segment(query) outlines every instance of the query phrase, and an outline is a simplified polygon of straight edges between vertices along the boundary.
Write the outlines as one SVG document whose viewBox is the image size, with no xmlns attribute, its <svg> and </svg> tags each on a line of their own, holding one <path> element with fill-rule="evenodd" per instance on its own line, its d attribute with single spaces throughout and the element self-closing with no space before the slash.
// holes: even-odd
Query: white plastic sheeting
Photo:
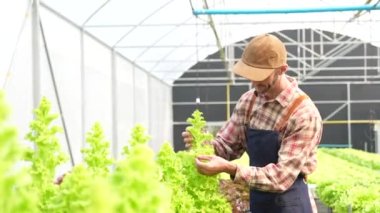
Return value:
<svg viewBox="0 0 380 213">
<path fill-rule="evenodd" d="M 62 109 L 62 116 L 65 120 L 69 140 L 76 164 L 82 161 L 80 150 L 85 144 L 83 139 L 94 123 L 99 122 L 104 129 L 106 138 L 111 142 L 111 153 L 116 157 L 120 157 L 122 147 L 128 144 L 132 127 L 138 123 L 144 125 L 151 136 L 150 145 L 157 151 L 163 142 L 172 140 L 172 130 L 171 87 L 164 82 L 152 76 L 143 69 L 121 55 L 113 52 L 109 46 L 86 34 L 83 35 L 83 61 L 84 73 L 82 73 L 81 46 L 81 29 L 46 9 L 40 8 L 41 19 L 57 87 Z M 12 110 L 12 121 L 18 128 L 21 141 L 27 132 L 29 123 L 33 118 L 32 112 L 33 108 L 32 74 L 31 15 L 28 1 L 15 1 L 7 0 L 0 2 L 0 27 L 4 30 L 0 38 L 0 81 Z M 59 113 L 57 95 L 54 90 L 46 53 L 41 39 L 41 95 L 47 97 L 52 103 L 52 109 L 53 113 Z M 63 148 L 68 151 L 67 142 L 62 133 L 60 137 Z M 70 162 L 61 169 L 65 170 L 70 168 Z M 55 124 L 62 126 L 62 122 L 59 118 Z"/>
<path fill-rule="evenodd" d="M 198 18 L 192 15 L 192 9 L 204 9 L 204 0 L 141 0 L 137 1 L 115 0 L 42 0 L 44 6 L 56 11 L 91 33 L 147 71 L 170 84 L 180 76 L 193 65 L 218 49 L 215 36 L 210 26 L 210 18 L 206 15 L 199 15 Z M 212 18 L 222 46 L 229 45 L 261 33 L 272 32 L 288 29 L 296 29 L 309 28 L 338 33 L 363 40 L 378 45 L 376 31 L 379 27 L 379 10 L 374 10 L 370 12 L 363 11 L 362 15 L 352 22 L 348 22 L 357 11 L 314 13 L 278 14 L 244 15 L 213 15 Z M 250 10 L 280 9 L 285 10 L 308 8 L 335 8 L 353 6 L 361 6 L 365 4 L 366 0 L 314 0 L 310 1 L 298 0 L 279 1 L 275 0 L 207 0 L 209 9 L 237 10 L 241 9 Z M 372 0 L 371 5 L 375 4 L 378 0 Z"/>
</svg>

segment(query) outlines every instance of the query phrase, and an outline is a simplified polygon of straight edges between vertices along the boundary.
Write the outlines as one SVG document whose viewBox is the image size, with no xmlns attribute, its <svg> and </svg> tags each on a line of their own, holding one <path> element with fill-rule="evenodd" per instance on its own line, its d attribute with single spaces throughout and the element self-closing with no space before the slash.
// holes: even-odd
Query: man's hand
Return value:
<svg viewBox="0 0 380 213">
<path fill-rule="evenodd" d="M 193 137 L 190 132 L 186 131 L 182 132 L 182 134 L 183 140 L 185 144 L 185 146 L 187 149 L 191 148 L 193 141 L 194 140 Z"/>
<path fill-rule="evenodd" d="M 231 175 L 235 175 L 237 170 L 237 165 L 226 160 L 218 156 L 202 155 L 196 157 L 195 161 L 198 172 L 202 174 L 210 176 L 218 174 L 222 172 L 225 172 Z"/>
</svg>

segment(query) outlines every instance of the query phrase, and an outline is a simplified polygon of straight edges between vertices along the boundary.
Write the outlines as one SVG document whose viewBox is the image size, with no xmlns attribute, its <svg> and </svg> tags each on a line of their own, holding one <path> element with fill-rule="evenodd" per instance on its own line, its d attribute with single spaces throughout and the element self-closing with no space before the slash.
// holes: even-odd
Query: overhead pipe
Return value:
<svg viewBox="0 0 380 213">
<path fill-rule="evenodd" d="M 376 4 L 374 5 L 370 5 L 350 6 L 332 7 L 310 8 L 297 8 L 275 9 L 194 9 L 192 14 L 196 15 L 238 15 L 259 14 L 280 14 L 303 13 L 311 13 L 332 12 L 336 12 L 355 11 L 359 11 L 366 10 L 364 11 L 376 10 L 380 10 L 380 5 Z"/>
</svg>

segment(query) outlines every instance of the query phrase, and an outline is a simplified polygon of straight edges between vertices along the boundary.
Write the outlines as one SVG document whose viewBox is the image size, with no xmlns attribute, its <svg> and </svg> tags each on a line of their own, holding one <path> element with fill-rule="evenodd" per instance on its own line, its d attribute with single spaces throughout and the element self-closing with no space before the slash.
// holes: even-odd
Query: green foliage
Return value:
<svg viewBox="0 0 380 213">
<path fill-rule="evenodd" d="M 124 155 L 128 155 L 129 153 L 129 147 L 134 147 L 138 144 L 147 144 L 151 137 L 150 136 L 145 134 L 145 129 L 141 124 L 137 124 L 132 130 L 132 132 L 130 140 L 127 142 L 129 142 L 129 146 L 125 146 L 123 149 L 123 153 Z"/>
<path fill-rule="evenodd" d="M 106 169 L 112 160 L 108 157 L 109 144 L 104 139 L 103 132 L 99 124 L 95 124 L 87 138 L 91 148 L 85 149 L 87 167 L 79 165 L 74 167 L 72 171 L 66 175 L 56 195 L 51 198 L 52 202 L 48 209 L 52 212 L 64 213 L 65 212 L 126 212 L 136 213 L 143 212 L 167 212 L 170 207 L 170 191 L 164 184 L 160 182 L 159 168 L 154 159 L 154 153 L 146 144 L 148 136 L 144 133 L 145 129 L 141 126 L 137 126 L 133 130 L 131 141 L 133 142 L 129 148 L 128 154 L 125 159 L 118 161 L 114 173 L 109 173 Z"/>
<path fill-rule="evenodd" d="M 50 198 L 51 202 L 47 208 L 48 212 L 65 213 L 74 212 L 93 213 L 114 212 L 116 204 L 116 198 L 107 179 L 103 175 L 98 176 L 82 165 L 79 165 L 74 167 L 72 171 L 65 176 L 65 178 L 56 194 Z"/>
<path fill-rule="evenodd" d="M 62 151 L 56 134 L 62 131 L 60 127 L 52 124 L 54 120 L 59 116 L 51 113 L 51 103 L 44 97 L 41 101 L 37 109 L 34 110 L 35 119 L 30 124 L 30 131 L 27 135 L 26 138 L 34 144 L 34 149 L 30 149 L 26 156 L 26 160 L 32 162 L 31 172 L 33 179 L 33 189 L 39 193 L 40 203 L 41 212 L 48 212 L 47 207 L 50 201 L 49 200 L 56 192 L 57 186 L 53 184 L 56 166 L 68 160 L 67 157 Z"/>
<path fill-rule="evenodd" d="M 109 168 L 112 164 L 113 160 L 109 156 L 109 142 L 105 140 L 105 138 L 102 127 L 99 123 L 95 123 L 90 131 L 86 135 L 86 139 L 88 144 L 87 148 L 81 149 L 84 157 L 84 163 L 88 166 L 80 165 L 76 165 L 70 172 L 65 175 L 64 180 L 55 194 L 50 197 L 50 202 L 47 208 L 49 212 L 65 213 L 66 212 L 86 212 L 90 213 L 115 212 L 117 199 L 109 180 Z"/>
<path fill-rule="evenodd" d="M 161 166 L 163 174 L 163 181 L 173 189 L 173 195 L 172 199 L 173 207 L 175 212 L 187 212 L 192 213 L 203 212 L 231 212 L 231 208 L 230 205 L 220 192 L 219 183 L 219 176 L 214 176 L 210 177 L 199 174 L 195 166 L 195 158 L 197 155 L 204 154 L 209 155 L 214 153 L 213 146 L 208 142 L 212 140 L 212 135 L 204 132 L 206 124 L 201 112 L 196 110 L 187 121 L 191 126 L 187 127 L 187 131 L 191 133 L 194 139 L 192 147 L 189 151 L 181 151 L 177 153 L 174 153 L 173 149 L 167 144 L 163 146 L 158 154 L 157 161 Z"/>
<path fill-rule="evenodd" d="M 92 128 L 87 134 L 86 140 L 89 147 L 82 149 L 83 157 L 84 155 L 84 160 L 88 167 L 94 174 L 99 175 L 106 176 L 109 172 L 109 168 L 113 161 L 110 157 L 110 147 L 109 142 L 105 140 L 105 138 L 102 127 L 99 123 L 95 123 Z"/>
<path fill-rule="evenodd" d="M 324 151 L 325 152 L 329 154 L 340 158 L 348 161 L 355 164 L 372 169 L 376 170 L 380 170 L 380 155 L 373 153 L 371 153 L 360 150 L 349 148 L 344 148 L 340 149 L 323 149 Z"/>
<path fill-rule="evenodd" d="M 51 103 L 44 97 L 42 99 L 38 108 L 34 110 L 35 119 L 30 123 L 30 131 L 27 135 L 26 138 L 34 144 L 34 149 L 30 150 L 25 159 L 32 162 L 32 174 L 37 187 L 41 187 L 43 185 L 47 183 L 51 183 L 54 177 L 55 173 L 55 168 L 60 164 L 67 161 L 67 157 L 61 150 L 60 144 L 56 134 L 62 132 L 62 129 L 58 126 L 51 123 L 59 116 L 56 114 L 51 114 Z"/>
<path fill-rule="evenodd" d="M 150 137 L 146 135 L 145 130 L 141 125 L 137 125 L 132 132 L 132 137 L 130 140 L 130 145 L 127 152 L 126 158 L 117 163 L 115 172 L 111 176 L 112 180 L 112 184 L 120 199 L 117 205 L 117 212 L 123 212 L 140 213 L 138 212 L 151 213 L 170 212 L 170 204 L 171 192 L 164 184 L 160 182 L 159 168 L 157 164 L 154 160 L 154 152 L 148 147 L 147 142 Z"/>
<path fill-rule="evenodd" d="M 198 173 L 194 161 L 196 154 L 195 155 L 190 152 L 185 152 L 181 151 L 183 152 L 178 152 L 178 157 L 183 163 L 183 173 L 186 177 L 188 181 L 186 188 L 187 191 L 194 200 L 195 212 L 210 212 L 208 213 L 217 212 L 231 212 L 231 209 L 230 205 L 227 201 L 222 195 L 220 191 L 219 184 L 219 176 L 205 176 Z"/>
<path fill-rule="evenodd" d="M 357 164 L 335 156 L 335 154 L 331 155 L 332 149 L 319 149 L 318 154 L 318 160 L 319 162 L 318 167 L 315 173 L 309 177 L 309 181 L 317 185 L 317 194 L 321 201 L 332 208 L 334 212 L 341 213 L 348 212 L 349 207 L 353 211 L 351 212 L 370 213 L 380 212 L 380 205 L 373 205 L 380 203 L 380 175 L 378 172 L 366 167 L 360 166 Z"/>
<path fill-rule="evenodd" d="M 232 212 L 229 204 L 219 191 L 219 181 L 218 176 L 209 177 L 201 175 L 196 171 L 194 157 L 200 154 L 213 154 L 213 147 L 205 141 L 213 140 L 211 134 L 204 133 L 205 122 L 200 111 L 194 112 L 193 117 L 188 120 L 191 125 L 188 130 L 194 135 L 195 145 L 190 151 L 175 153 L 170 145 L 165 144 L 158 155 L 156 161 L 154 153 L 147 143 L 150 139 L 143 126 L 137 125 L 132 131 L 132 136 L 129 142 L 129 146 L 124 148 L 124 158 L 112 165 L 113 160 L 109 155 L 109 142 L 105 140 L 104 134 L 100 124 L 96 123 L 88 133 L 86 139 L 89 146 L 82 150 L 84 157 L 84 164 L 74 166 L 70 172 L 66 173 L 62 183 L 58 185 L 54 185 L 55 168 L 67 159 L 66 155 L 62 152 L 57 135 L 62 131 L 60 127 L 53 125 L 54 121 L 58 116 L 51 113 L 51 105 L 47 99 L 43 98 L 39 106 L 35 111 L 35 118 L 30 124 L 30 131 L 26 137 L 33 145 L 32 149 L 24 150 L 18 143 L 16 129 L 7 124 L 8 108 L 4 105 L 2 93 L 0 96 L 0 194 L 1 200 L 0 212 L 9 213 L 18 212 L 22 213 L 27 212 L 83 213 L 124 212 L 132 213 L 203 212 Z M 22 159 L 30 163 L 29 167 L 16 166 Z M 114 171 L 108 170 L 115 165 Z"/>
<path fill-rule="evenodd" d="M 5 213 L 11 213 L 16 212 L 20 213 L 27 212 L 37 212 L 37 199 L 34 193 L 28 189 L 32 178 L 29 175 L 24 169 L 16 164 L 21 160 L 25 150 L 21 146 L 17 138 L 17 132 L 15 127 L 11 126 L 8 122 L 9 109 L 4 100 L 4 94 L 0 91 L 0 199 L 0 212 Z"/>
<path fill-rule="evenodd" d="M 213 146 L 206 142 L 212 141 L 213 137 L 210 133 L 205 133 L 206 122 L 203 116 L 201 115 L 204 113 L 200 112 L 198 109 L 193 112 L 192 117 L 187 118 L 187 122 L 191 125 L 185 129 L 189 132 L 190 132 L 194 139 L 192 145 L 191 149 L 196 153 L 199 154 L 214 154 L 214 151 Z"/>
<path fill-rule="evenodd" d="M 189 186 L 189 178 L 186 174 L 186 170 L 184 168 L 184 163 L 179 155 L 175 153 L 172 147 L 166 142 L 162 146 L 157 156 L 157 162 L 161 167 L 163 175 L 162 180 L 168 187 L 172 189 L 172 197 L 171 201 L 173 210 L 175 212 L 196 212 L 197 210 L 195 206 L 195 198 L 188 192 Z M 194 171 L 191 172 L 194 173 Z"/>
</svg>

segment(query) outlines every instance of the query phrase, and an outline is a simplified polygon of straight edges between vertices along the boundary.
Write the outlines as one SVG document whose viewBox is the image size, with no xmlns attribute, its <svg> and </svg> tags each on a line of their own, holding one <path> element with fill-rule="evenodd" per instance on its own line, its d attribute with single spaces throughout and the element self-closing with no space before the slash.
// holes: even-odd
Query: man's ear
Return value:
<svg viewBox="0 0 380 213">
<path fill-rule="evenodd" d="M 284 74 L 288 69 L 288 65 L 286 63 L 284 66 L 283 64 L 280 68 L 280 74 Z"/>
</svg>

